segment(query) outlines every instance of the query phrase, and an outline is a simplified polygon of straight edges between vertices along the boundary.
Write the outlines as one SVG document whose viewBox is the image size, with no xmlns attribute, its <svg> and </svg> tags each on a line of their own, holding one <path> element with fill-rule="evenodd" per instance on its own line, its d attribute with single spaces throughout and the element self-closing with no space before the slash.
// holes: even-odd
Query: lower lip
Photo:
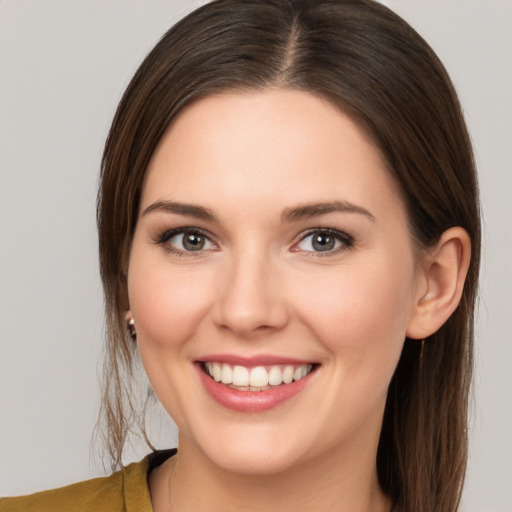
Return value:
<svg viewBox="0 0 512 512">
<path fill-rule="evenodd" d="M 249 413 L 266 411 L 277 407 L 301 392 L 308 383 L 313 372 L 311 372 L 305 377 L 298 381 L 295 381 L 289 384 L 285 384 L 263 391 L 243 391 L 231 388 L 221 383 L 217 382 L 203 371 L 202 366 L 200 363 L 196 364 L 203 386 L 209 394 L 209 395 L 225 408 L 239 412 Z"/>
</svg>

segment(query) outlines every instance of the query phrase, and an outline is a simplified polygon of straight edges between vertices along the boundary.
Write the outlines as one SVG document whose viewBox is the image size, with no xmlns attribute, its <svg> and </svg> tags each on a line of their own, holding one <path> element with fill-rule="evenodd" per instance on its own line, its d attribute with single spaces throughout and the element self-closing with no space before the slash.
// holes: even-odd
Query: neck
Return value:
<svg viewBox="0 0 512 512">
<path fill-rule="evenodd" d="M 180 439 L 178 454 L 151 474 L 150 481 L 150 491 L 155 512 L 237 512 L 241 510 L 253 512 L 264 510 L 270 512 L 308 512 L 312 510 L 316 512 L 388 512 L 391 508 L 390 502 L 380 489 L 376 471 L 376 450 L 368 450 L 368 446 L 354 447 L 342 453 L 333 450 L 326 458 L 309 460 L 289 470 L 269 475 L 240 474 L 227 471 L 215 465 L 185 439 Z"/>
</svg>

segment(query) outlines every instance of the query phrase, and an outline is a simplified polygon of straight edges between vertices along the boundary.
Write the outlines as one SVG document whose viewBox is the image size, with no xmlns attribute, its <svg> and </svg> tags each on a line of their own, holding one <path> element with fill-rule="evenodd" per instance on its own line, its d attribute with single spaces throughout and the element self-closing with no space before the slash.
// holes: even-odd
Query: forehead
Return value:
<svg viewBox="0 0 512 512">
<path fill-rule="evenodd" d="M 205 203 L 209 206 L 226 206 L 237 201 L 256 208 L 282 205 L 286 201 L 298 203 L 302 202 L 347 199 L 368 204 L 380 197 L 396 202 L 398 196 L 380 152 L 371 139 L 354 121 L 329 102 L 307 92 L 282 89 L 270 89 L 262 92 L 232 92 L 214 95 L 198 100 L 184 109 L 176 118 L 163 136 L 152 157 L 147 171 L 142 200 L 142 209 L 152 201 L 167 198 Z"/>
</svg>

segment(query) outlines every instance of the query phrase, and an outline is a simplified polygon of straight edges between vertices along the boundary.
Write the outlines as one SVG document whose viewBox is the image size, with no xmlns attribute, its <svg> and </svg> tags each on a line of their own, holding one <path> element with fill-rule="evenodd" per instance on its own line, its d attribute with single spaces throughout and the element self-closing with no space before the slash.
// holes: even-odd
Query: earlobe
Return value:
<svg viewBox="0 0 512 512">
<path fill-rule="evenodd" d="M 135 321 L 133 317 L 132 313 L 129 309 L 125 314 L 126 327 L 129 335 L 131 339 L 135 342 L 137 339 L 136 331 L 135 326 Z"/>
<path fill-rule="evenodd" d="M 454 227 L 445 231 L 434 248 L 425 258 L 422 267 L 425 282 L 416 299 L 409 320 L 407 331 L 407 337 L 414 339 L 424 339 L 438 330 L 448 319 L 458 306 L 461 298 L 464 284 L 468 269 L 471 256 L 471 242 L 468 234 L 462 227 Z"/>
</svg>

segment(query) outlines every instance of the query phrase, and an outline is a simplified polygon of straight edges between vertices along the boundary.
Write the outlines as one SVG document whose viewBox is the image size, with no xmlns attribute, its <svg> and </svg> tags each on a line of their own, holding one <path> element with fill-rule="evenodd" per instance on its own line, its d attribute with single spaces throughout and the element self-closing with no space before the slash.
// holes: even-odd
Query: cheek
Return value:
<svg viewBox="0 0 512 512">
<path fill-rule="evenodd" d="M 190 343 L 197 334 L 197 327 L 209 307 L 211 288 L 203 275 L 203 286 L 193 286 L 200 279 L 196 272 L 173 268 L 171 272 L 167 263 L 159 261 L 155 262 L 144 252 L 139 259 L 136 249 L 132 251 L 128 276 L 128 292 L 131 310 L 135 320 L 139 355 L 153 389 L 164 407 L 178 425 L 183 424 L 187 404 L 194 402 L 194 389 L 181 385 L 189 378 L 190 368 Z"/>
<path fill-rule="evenodd" d="M 176 348 L 192 336 L 200 320 L 209 307 L 211 290 L 207 276 L 201 276 L 187 269 L 183 270 L 177 269 L 170 270 L 165 264 L 156 264 L 149 267 L 147 263 L 141 264 L 134 253 L 131 262 L 128 283 L 128 291 L 131 310 L 135 319 L 138 336 L 142 344 L 149 344 L 159 350 L 171 350 Z M 201 282 L 201 286 L 196 285 Z"/>
<path fill-rule="evenodd" d="M 317 275 L 315 279 L 310 280 L 307 293 L 302 292 L 296 303 L 305 305 L 301 308 L 301 315 L 322 342 L 333 354 L 346 356 L 343 361 L 358 366 L 375 362 L 375 368 L 381 368 L 386 361 L 390 362 L 385 372 L 396 364 L 404 342 L 413 295 L 413 269 L 412 262 L 402 260 L 401 265 L 385 260 L 381 262 L 375 261 L 341 268 L 325 277 Z"/>
</svg>

